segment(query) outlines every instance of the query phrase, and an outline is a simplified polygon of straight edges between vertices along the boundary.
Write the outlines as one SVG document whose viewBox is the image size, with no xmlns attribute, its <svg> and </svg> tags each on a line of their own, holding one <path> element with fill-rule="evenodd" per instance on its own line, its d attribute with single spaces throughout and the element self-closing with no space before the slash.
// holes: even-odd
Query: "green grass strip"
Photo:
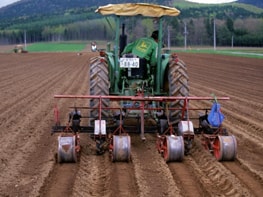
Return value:
<svg viewBox="0 0 263 197">
<path fill-rule="evenodd" d="M 31 43 L 28 47 L 27 45 L 27 51 L 32 52 L 79 52 L 83 50 L 86 46 L 86 43 L 36 43 L 32 44 Z"/>
<path fill-rule="evenodd" d="M 197 53 L 212 54 L 225 55 L 232 56 L 245 57 L 250 58 L 254 58 L 263 59 L 263 50 L 257 50 L 253 49 L 249 50 L 250 49 L 238 50 L 224 50 L 202 49 L 188 49 L 186 50 L 181 49 L 177 50 L 171 50 L 175 52 L 193 53 Z"/>
</svg>

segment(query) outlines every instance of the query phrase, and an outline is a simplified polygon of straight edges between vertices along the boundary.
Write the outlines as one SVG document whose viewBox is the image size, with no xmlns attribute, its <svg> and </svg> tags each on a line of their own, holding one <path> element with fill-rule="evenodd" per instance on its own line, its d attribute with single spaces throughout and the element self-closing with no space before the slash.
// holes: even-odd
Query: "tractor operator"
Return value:
<svg viewBox="0 0 263 197">
<path fill-rule="evenodd" d="M 158 49 L 157 51 L 158 45 L 158 32 L 157 30 L 153 32 L 152 33 L 151 37 L 147 38 L 149 37 L 140 38 L 133 42 L 127 45 L 124 49 L 122 53 L 122 55 L 126 54 L 131 53 L 137 56 L 142 59 L 145 59 L 151 66 L 155 66 L 157 63 L 157 55 Z"/>
<path fill-rule="evenodd" d="M 72 128 L 75 133 L 79 131 L 80 127 L 80 122 L 82 121 L 79 119 L 83 116 L 81 116 L 81 113 L 77 108 L 76 106 L 73 111 L 69 113 L 69 118 L 68 122 L 70 123 L 71 120 L 72 122 Z"/>
</svg>

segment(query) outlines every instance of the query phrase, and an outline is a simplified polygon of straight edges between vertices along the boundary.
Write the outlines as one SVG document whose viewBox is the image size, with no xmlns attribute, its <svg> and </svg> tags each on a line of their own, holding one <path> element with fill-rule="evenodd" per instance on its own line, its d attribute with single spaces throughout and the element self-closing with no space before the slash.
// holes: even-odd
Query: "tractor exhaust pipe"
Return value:
<svg viewBox="0 0 263 197">
<path fill-rule="evenodd" d="M 120 36 L 120 47 L 119 45 L 120 49 L 120 55 L 122 53 L 124 49 L 127 44 L 127 35 L 125 33 L 125 24 L 122 24 L 122 34 Z"/>
</svg>

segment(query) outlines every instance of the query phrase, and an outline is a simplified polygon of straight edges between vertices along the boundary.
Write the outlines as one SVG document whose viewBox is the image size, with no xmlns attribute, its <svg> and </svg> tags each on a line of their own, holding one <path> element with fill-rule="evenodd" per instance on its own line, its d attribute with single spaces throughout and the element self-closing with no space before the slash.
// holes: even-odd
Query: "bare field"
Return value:
<svg viewBox="0 0 263 197">
<path fill-rule="evenodd" d="M 21 197 L 36 196 L 50 197 L 57 196 L 106 196 L 110 197 L 121 196 L 173 196 L 262 196 L 263 190 L 263 147 L 262 143 L 263 139 L 263 60 L 247 58 L 199 54 L 177 54 L 187 64 L 190 81 L 190 95 L 195 96 L 209 96 L 213 93 L 218 96 L 229 96 L 231 100 L 222 102 L 222 110 L 226 117 L 224 125 L 230 133 L 236 136 L 238 144 L 238 152 L 237 159 L 232 162 L 217 162 L 214 157 L 201 146 L 200 138 L 196 136 L 194 146 L 190 154 L 180 163 L 165 163 L 157 151 L 155 145 L 155 136 L 147 134 L 147 141 L 143 144 L 137 135 L 131 135 L 132 151 L 132 161 L 128 163 L 111 163 L 107 153 L 97 157 L 94 143 L 87 134 L 81 134 L 81 142 L 82 150 L 80 162 L 76 164 L 56 164 L 54 154 L 57 150 L 56 135 L 49 135 L 53 124 L 53 109 L 55 102 L 53 95 L 58 94 L 87 94 L 89 85 L 89 58 L 98 54 L 85 52 L 79 56 L 75 53 L 0 54 L 0 111 L 1 138 L 0 157 L 0 196 L 17 196 Z M 69 109 L 62 106 L 73 106 L 75 101 L 80 105 L 85 105 L 86 101 L 60 100 L 59 104 L 62 124 L 66 123 Z M 198 107 L 210 103 L 201 102 L 194 104 Z"/>
</svg>

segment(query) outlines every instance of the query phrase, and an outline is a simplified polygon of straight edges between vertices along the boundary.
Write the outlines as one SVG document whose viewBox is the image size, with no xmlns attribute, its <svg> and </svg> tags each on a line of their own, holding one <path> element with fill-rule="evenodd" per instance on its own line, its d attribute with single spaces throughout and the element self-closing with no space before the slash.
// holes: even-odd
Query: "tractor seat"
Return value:
<svg viewBox="0 0 263 197">
<path fill-rule="evenodd" d="M 208 114 L 202 115 L 204 114 L 200 115 L 199 113 L 199 124 L 202 129 L 203 129 L 204 133 L 208 134 L 212 134 L 219 129 L 217 128 L 219 127 L 212 127 L 209 122 L 208 119 Z"/>
<path fill-rule="evenodd" d="M 126 68 L 125 71 L 126 69 L 126 74 L 129 80 L 130 79 L 147 79 L 148 73 L 148 68 L 147 70 L 148 65 L 147 67 L 148 62 L 145 58 L 141 58 L 133 54 L 125 54 L 125 56 L 123 57 L 130 58 L 137 58 L 135 57 L 139 58 L 139 68 Z"/>
</svg>

